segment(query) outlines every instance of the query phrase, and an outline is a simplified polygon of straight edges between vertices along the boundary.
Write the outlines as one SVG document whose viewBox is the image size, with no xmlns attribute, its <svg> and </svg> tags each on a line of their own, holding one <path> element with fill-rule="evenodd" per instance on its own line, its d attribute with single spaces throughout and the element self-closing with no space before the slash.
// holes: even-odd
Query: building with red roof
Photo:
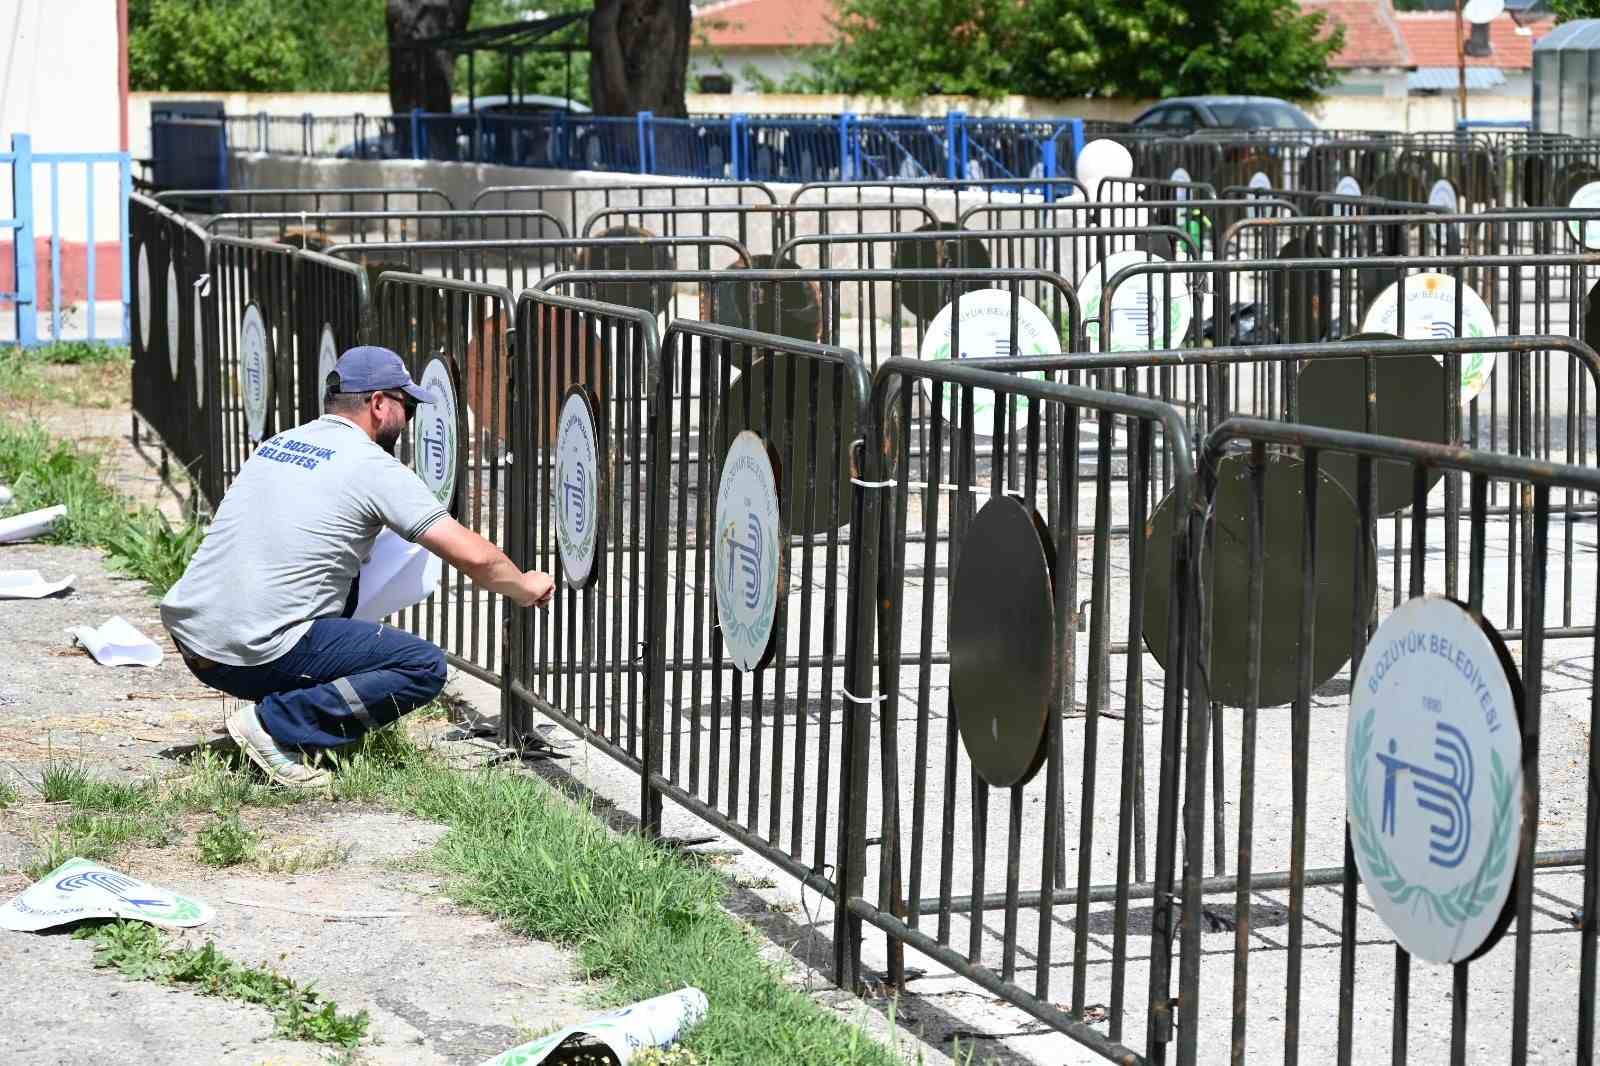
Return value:
<svg viewBox="0 0 1600 1066">
<path fill-rule="evenodd" d="M 809 69 L 810 54 L 837 41 L 838 34 L 833 25 L 834 9 L 831 0 L 714 0 L 694 8 L 689 77 L 691 90 L 706 92 L 770 92 L 791 77 Z"/>
</svg>

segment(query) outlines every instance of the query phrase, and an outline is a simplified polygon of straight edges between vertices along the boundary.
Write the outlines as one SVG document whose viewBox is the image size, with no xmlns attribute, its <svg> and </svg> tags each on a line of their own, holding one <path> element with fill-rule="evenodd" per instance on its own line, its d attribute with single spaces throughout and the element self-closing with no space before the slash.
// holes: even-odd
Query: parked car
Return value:
<svg viewBox="0 0 1600 1066">
<path fill-rule="evenodd" d="M 1168 99 L 1146 110 L 1132 121 L 1135 129 L 1185 131 L 1203 129 L 1317 129 L 1315 122 L 1295 105 L 1279 98 L 1252 96 L 1193 96 Z"/>
</svg>

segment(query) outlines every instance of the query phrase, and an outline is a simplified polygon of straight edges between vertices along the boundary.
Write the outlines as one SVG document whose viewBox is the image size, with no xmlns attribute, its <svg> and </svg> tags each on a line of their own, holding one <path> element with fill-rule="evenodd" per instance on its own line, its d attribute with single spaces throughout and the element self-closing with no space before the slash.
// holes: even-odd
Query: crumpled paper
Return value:
<svg viewBox="0 0 1600 1066">
<path fill-rule="evenodd" d="M 676 1042 L 685 1031 L 703 1019 L 708 1009 L 707 997 L 700 989 L 685 987 L 677 991 L 595 1015 L 575 1025 L 506 1051 L 485 1062 L 481 1066 L 536 1066 L 569 1041 L 579 1037 L 604 1044 L 616 1057 L 621 1066 L 628 1066 L 635 1054 L 646 1048 L 667 1046 Z"/>
<path fill-rule="evenodd" d="M 0 544 L 19 542 L 32 539 L 47 532 L 57 520 L 66 515 L 68 509 L 63 505 L 55 506 L 0 519 Z"/>
<path fill-rule="evenodd" d="M 162 660 L 162 653 L 159 647 L 120 616 L 115 616 L 97 627 L 84 625 L 70 628 L 66 631 L 79 643 L 83 645 L 102 666 L 158 666 Z"/>
<path fill-rule="evenodd" d="M 76 578 L 74 574 L 61 580 L 52 582 L 46 580 L 38 570 L 0 570 L 0 599 L 35 599 L 53 595 L 74 585 Z"/>
</svg>

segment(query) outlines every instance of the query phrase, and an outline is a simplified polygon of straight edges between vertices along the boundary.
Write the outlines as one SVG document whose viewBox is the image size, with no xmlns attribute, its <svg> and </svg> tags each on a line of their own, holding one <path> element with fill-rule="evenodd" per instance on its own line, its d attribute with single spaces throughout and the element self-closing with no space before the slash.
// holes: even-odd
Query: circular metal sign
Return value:
<svg viewBox="0 0 1600 1066">
<path fill-rule="evenodd" d="M 962 545 L 952 589 L 949 622 L 951 700 L 963 744 L 978 774 L 993 787 L 1022 786 L 1036 773 L 1043 760 L 1054 675 L 1055 628 L 1052 550 L 1036 511 L 1013 497 L 991 498 L 977 514 Z"/>
<path fill-rule="evenodd" d="M 434 400 L 418 406 L 412 425 L 414 467 L 428 489 L 443 506 L 451 507 L 455 493 L 459 460 L 458 431 L 458 408 L 453 377 L 449 365 L 442 356 L 435 356 L 426 364 L 418 384 L 425 391 L 432 393 Z"/>
<path fill-rule="evenodd" d="M 1192 318 L 1192 305 L 1186 277 L 1180 274 L 1162 275 L 1153 274 L 1133 278 L 1118 287 L 1110 312 L 1110 351 L 1145 351 L 1169 341 L 1175 348 L 1183 343 Z M 1080 281 L 1077 289 L 1089 350 L 1100 351 L 1100 319 L 1103 290 L 1107 281 L 1123 269 L 1134 264 L 1167 262 L 1161 255 L 1136 250 L 1128 250 L 1113 254 L 1091 267 Z M 1170 333 L 1163 333 L 1163 319 Z M 1165 299 L 1170 285 L 1171 299 Z"/>
<path fill-rule="evenodd" d="M 1574 241 L 1587 250 L 1600 250 L 1600 220 L 1580 222 L 1572 219 L 1567 224 L 1568 231 Z M 1576 210 L 1591 210 L 1600 209 L 1600 181 L 1591 181 L 1580 186 L 1570 199 L 1568 206 Z"/>
<path fill-rule="evenodd" d="M 1373 423 L 1369 430 L 1366 421 L 1366 362 L 1359 358 L 1318 358 L 1304 363 L 1297 378 L 1298 420 L 1302 424 L 1441 444 L 1446 443 L 1445 376 L 1441 363 L 1423 354 L 1374 358 L 1376 383 Z M 1413 504 L 1413 471 L 1409 465 L 1374 461 L 1370 468 L 1375 490 L 1375 513 L 1382 517 Z M 1354 499 L 1359 490 L 1358 460 L 1353 455 L 1323 452 L 1319 467 L 1338 481 Z M 1442 469 L 1431 465 L 1426 472 L 1430 490 L 1442 475 Z M 1380 339 L 1358 334 L 1348 341 Z"/>
<path fill-rule="evenodd" d="M 1189 172 L 1181 166 L 1174 169 L 1169 176 L 1169 181 L 1176 183 L 1193 183 Z M 1190 191 L 1186 188 L 1177 188 L 1174 193 L 1174 199 L 1181 201 L 1190 199 Z"/>
<path fill-rule="evenodd" d="M 1453 277 L 1432 272 L 1412 275 L 1404 279 L 1405 339 L 1453 339 L 1457 336 L 1455 324 L 1458 287 Z M 1472 287 L 1460 286 L 1461 338 L 1498 337 L 1500 331 L 1489 308 Z M 1363 321 L 1362 332 L 1399 335 L 1400 281 L 1389 285 L 1374 301 Z M 1498 352 L 1470 352 L 1460 356 L 1461 402 L 1465 406 L 1485 388 L 1494 369 Z"/>
<path fill-rule="evenodd" d="M 264 434 L 271 397 L 271 373 L 272 367 L 271 342 L 259 305 L 252 301 L 246 305 L 241 321 L 239 340 L 239 356 L 243 403 L 249 436 L 252 441 L 260 441 Z"/>
<path fill-rule="evenodd" d="M 786 583 L 785 534 L 781 527 L 776 456 L 761 435 L 748 430 L 740 432 L 731 443 L 721 470 L 715 507 L 714 578 L 716 611 L 727 661 L 744 673 L 759 669 L 773 653 L 778 595 Z"/>
<path fill-rule="evenodd" d="M 1435 963 L 1462 963 L 1489 949 L 1509 925 L 1511 896 L 1523 828 L 1523 785 L 1520 717 L 1521 683 L 1503 643 L 1489 626 L 1454 600 L 1424 596 L 1404 603 L 1376 630 L 1366 648 L 1351 694 L 1346 743 L 1347 817 L 1356 860 L 1368 897 L 1401 946 L 1416 957 Z"/>
<path fill-rule="evenodd" d="M 978 289 L 946 305 L 932 319 L 918 353 L 924 361 L 952 358 L 953 334 L 959 325 L 959 358 L 1053 355 L 1062 352 L 1060 337 L 1047 316 L 1035 304 L 1005 289 Z M 1004 430 L 1004 413 L 997 412 L 994 393 L 986 389 L 973 389 L 975 433 L 998 437 Z M 947 417 L 953 422 L 959 388 L 947 388 Z M 1013 399 L 1013 408 L 1020 414 L 1026 411 L 1026 400 L 1019 397 Z M 1015 327 L 1016 343 L 1012 348 L 1013 298 L 1016 305 Z M 1043 378 L 1042 372 L 1031 372 L 1024 376 Z M 958 324 L 955 315 L 958 302 L 960 314 Z"/>
<path fill-rule="evenodd" d="M 1363 194 L 1361 186 L 1357 178 L 1351 175 L 1345 175 L 1339 179 L 1333 191 L 1336 196 L 1359 197 Z"/>
<path fill-rule="evenodd" d="M 1441 208 L 1450 213 L 1457 213 L 1459 209 L 1459 197 L 1455 187 L 1451 181 L 1442 178 L 1435 181 L 1430 188 L 1427 202 L 1432 206 Z"/>
<path fill-rule="evenodd" d="M 335 370 L 339 352 L 331 323 L 325 323 L 321 330 L 318 353 L 318 367 L 316 381 L 317 398 L 319 414 L 326 414 L 326 399 L 328 378 Z"/>
<path fill-rule="evenodd" d="M 205 387 L 204 374 L 205 326 L 204 311 L 204 300 L 201 286 L 197 285 L 193 287 L 193 363 L 195 386 L 195 396 L 197 407 L 203 407 Z"/>
<path fill-rule="evenodd" d="M 559 418 L 555 454 L 556 508 L 556 533 L 564 574 L 570 587 L 580 589 L 589 586 L 599 574 L 594 561 L 603 526 L 602 447 L 594 396 L 587 386 L 575 384 L 569 387 Z"/>
<path fill-rule="evenodd" d="M 179 373 L 179 362 L 181 311 L 180 293 L 175 262 L 169 260 L 166 281 L 166 333 L 170 371 L 173 381 L 177 381 Z"/>
<path fill-rule="evenodd" d="M 141 245 L 138 258 L 138 294 L 139 332 L 141 348 L 148 350 L 150 342 L 151 318 L 151 275 L 147 243 Z"/>
<path fill-rule="evenodd" d="M 1230 706 L 1243 707 L 1248 695 L 1248 656 L 1249 581 L 1253 566 L 1260 566 L 1264 577 L 1261 629 L 1259 707 L 1287 704 L 1297 695 L 1302 605 L 1302 555 L 1306 508 L 1304 465 L 1296 460 L 1269 455 L 1265 465 L 1263 493 L 1264 539 L 1261 561 L 1251 560 L 1249 531 L 1252 491 L 1248 455 L 1233 454 L 1219 461 L 1212 507 L 1215 524 L 1202 577 L 1212 612 L 1209 673 L 1212 698 Z M 1369 618 L 1377 584 L 1376 553 L 1369 538 L 1365 555 L 1364 597 L 1357 611 L 1351 577 L 1360 525 L 1354 501 L 1327 472 L 1319 470 L 1317 497 L 1317 556 L 1311 685 L 1313 690 L 1332 678 L 1350 658 L 1353 617 Z M 1144 638 L 1155 660 L 1166 666 L 1174 500 L 1169 492 L 1146 525 Z"/>
</svg>

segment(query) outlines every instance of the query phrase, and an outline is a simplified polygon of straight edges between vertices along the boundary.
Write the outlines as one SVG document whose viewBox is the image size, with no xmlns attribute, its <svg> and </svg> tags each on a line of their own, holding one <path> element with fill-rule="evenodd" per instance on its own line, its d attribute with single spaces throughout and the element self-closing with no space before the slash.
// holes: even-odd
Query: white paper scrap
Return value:
<svg viewBox="0 0 1600 1066">
<path fill-rule="evenodd" d="M 160 648 L 120 616 L 115 616 L 98 627 L 84 626 L 70 628 L 66 631 L 86 648 L 101 666 L 158 666 L 163 659 Z"/>
<path fill-rule="evenodd" d="M 0 519 L 0 544 L 24 541 L 37 537 L 48 531 L 58 519 L 65 516 L 67 508 L 63 505 L 55 506 Z"/>
<path fill-rule="evenodd" d="M 705 994 L 697 988 L 686 987 L 677 991 L 593 1016 L 578 1024 L 508 1050 L 485 1062 L 482 1066 L 536 1066 L 569 1041 L 581 1037 L 604 1044 L 616 1057 L 621 1066 L 628 1066 L 635 1054 L 644 1048 L 669 1046 L 677 1041 L 685 1031 L 704 1018 L 709 1006 Z"/>
<path fill-rule="evenodd" d="M 7 485 L 0 483 L 0 507 L 10 506 L 14 496 L 12 489 Z"/>
<path fill-rule="evenodd" d="M 75 585 L 75 575 L 71 575 L 59 581 L 50 582 L 45 580 L 40 572 L 35 570 L 2 570 L 0 574 L 0 599 L 35 599 L 53 595 Z"/>
<path fill-rule="evenodd" d="M 214 911 L 203 902 L 157 886 L 77 856 L 67 861 L 0 908 L 0 928 L 16 931 L 36 931 L 86 919 L 121 917 L 169 927 L 194 927 L 213 919 Z"/>
<path fill-rule="evenodd" d="M 440 560 L 420 545 L 411 543 L 386 528 L 377 535 L 369 557 L 361 569 L 358 603 L 354 617 L 361 620 L 376 622 L 426 599 L 438 586 L 442 568 Z"/>
</svg>

